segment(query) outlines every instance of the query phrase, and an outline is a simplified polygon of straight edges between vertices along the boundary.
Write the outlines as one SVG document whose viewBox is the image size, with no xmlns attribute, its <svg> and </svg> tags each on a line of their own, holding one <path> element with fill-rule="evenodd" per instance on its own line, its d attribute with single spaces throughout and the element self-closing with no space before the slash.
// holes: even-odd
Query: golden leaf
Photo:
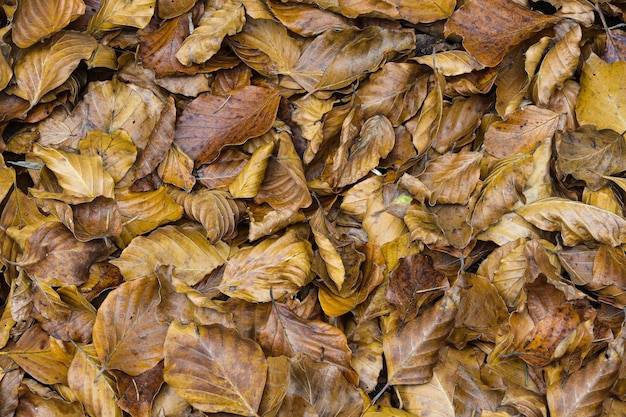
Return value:
<svg viewBox="0 0 626 417">
<path fill-rule="evenodd" d="M 124 26 L 128 26 L 138 28 L 143 28 L 148 24 L 154 13 L 156 0 L 102 0 L 99 8 L 96 14 L 89 20 L 88 31 L 96 36 L 101 37 L 108 31 L 114 30 Z"/>
<path fill-rule="evenodd" d="M 622 104 L 626 98 L 626 89 L 623 82 L 626 72 L 626 62 L 620 61 L 609 64 L 592 53 L 583 66 L 580 83 L 581 88 L 576 106 L 576 116 L 580 125 L 593 124 L 598 129 L 611 129 L 622 135 L 626 130 L 626 109 Z"/>
<path fill-rule="evenodd" d="M 562 88 L 565 81 L 573 75 L 578 65 L 580 53 L 580 49 L 579 44 L 582 38 L 582 31 L 579 25 L 576 24 L 571 30 L 550 49 L 542 61 L 541 66 L 533 81 L 532 88 L 532 93 L 536 103 L 540 106 L 546 106 L 556 90 Z"/>
<path fill-rule="evenodd" d="M 127 189 L 117 189 L 115 196 L 124 227 L 119 243 L 125 246 L 131 241 L 133 237 L 147 233 L 164 224 L 180 219 L 183 214 L 183 208 L 167 195 L 167 190 L 164 186 L 157 189 L 146 192 L 133 192 Z"/>
<path fill-rule="evenodd" d="M 72 391 L 83 405 L 88 413 L 93 416 L 112 417 L 122 417 L 122 412 L 117 404 L 117 396 L 114 382 L 110 378 L 105 375 L 101 375 L 95 349 L 92 344 L 78 347 L 70 365 L 67 376 L 68 380 L 68 384 Z"/>
<path fill-rule="evenodd" d="M 193 174 L 194 161 L 177 146 L 174 143 L 167 152 L 164 159 L 161 162 L 157 168 L 157 172 L 164 182 L 189 191 L 193 188 L 196 182 L 196 179 Z"/>
<path fill-rule="evenodd" d="M 206 11 L 195 29 L 185 40 L 180 48 L 176 53 L 176 58 L 184 65 L 189 66 L 194 63 L 203 63 L 209 59 L 220 49 L 223 39 L 227 36 L 234 35 L 241 30 L 245 22 L 244 8 L 240 1 L 236 0 L 227 0 L 219 9 L 215 10 Z"/>
<path fill-rule="evenodd" d="M 411 31 L 383 29 L 376 26 L 372 26 L 362 30 L 351 28 L 335 30 L 328 30 L 314 39 L 303 51 L 296 64 L 287 73 L 306 90 L 311 93 L 324 90 L 332 90 L 344 87 L 363 76 L 367 72 L 375 71 L 389 58 L 395 55 L 409 52 L 414 49 L 415 34 Z"/>
<path fill-rule="evenodd" d="M 306 164 L 310 163 L 318 152 L 323 142 L 323 121 L 324 117 L 333 107 L 337 100 L 332 99 L 322 100 L 313 95 L 309 95 L 298 99 L 293 102 L 295 108 L 292 114 L 292 121 L 298 124 L 301 129 L 303 137 L 309 141 L 303 159 Z"/>
<path fill-rule="evenodd" d="M 268 77 L 274 77 L 278 74 L 287 73 L 295 64 L 300 56 L 300 43 L 290 35 L 284 26 L 272 20 L 260 19 L 247 19 L 242 31 L 228 40 L 229 44 L 240 59 L 250 67 Z"/>
<path fill-rule="evenodd" d="M 111 262 L 120 269 L 126 280 L 133 280 L 141 278 L 154 276 L 155 268 L 159 265 L 174 265 L 179 278 L 191 285 L 195 285 L 206 275 L 225 262 L 229 252 L 228 246 L 222 242 L 212 245 L 207 240 L 200 225 L 188 223 L 178 226 L 170 225 L 159 228 L 146 237 L 141 236 L 137 237 L 127 246 L 119 257 Z"/>
<path fill-rule="evenodd" d="M 443 91 L 445 87 L 446 80 L 440 73 L 434 72 L 434 82 L 422 105 L 419 115 L 408 121 L 406 125 L 411 134 L 414 147 L 420 155 L 425 153 L 429 148 L 434 137 L 436 137 L 441 123 L 443 111 Z"/>
<path fill-rule="evenodd" d="M 102 163 L 104 168 L 113 178 L 116 183 L 119 182 L 133 165 L 137 155 L 137 149 L 127 132 L 123 130 L 117 130 L 110 133 L 106 133 L 98 130 L 99 131 L 89 131 L 86 137 L 78 143 L 78 148 L 82 154 L 92 156 L 99 155 L 102 159 Z"/>
<path fill-rule="evenodd" d="M 241 172 L 234 179 L 229 186 L 230 194 L 235 198 L 254 198 L 258 193 L 264 178 L 269 159 L 274 149 L 275 143 L 270 141 L 256 149 L 253 153 L 250 159 L 246 164 Z"/>
<path fill-rule="evenodd" d="M 313 5 L 291 2 L 287 3 L 268 1 L 267 6 L 278 20 L 291 31 L 305 37 L 318 35 L 329 29 L 350 27 L 349 22 L 344 17 L 323 8 L 319 8 Z"/>
<path fill-rule="evenodd" d="M 229 240 L 236 236 L 237 232 L 237 224 L 242 219 L 245 214 L 245 205 L 238 200 L 232 198 L 230 194 L 224 191 L 201 189 L 196 192 L 189 194 L 179 190 L 172 188 L 168 190 L 168 194 L 174 198 L 177 203 L 183 206 L 186 215 L 192 219 L 201 223 L 206 230 L 206 234 L 207 238 L 211 244 L 216 244 L 220 239 Z"/>
<path fill-rule="evenodd" d="M 164 345 L 165 353 L 164 379 L 182 397 L 199 410 L 207 412 L 226 412 L 246 416 L 256 416 L 266 381 L 267 363 L 261 348 L 253 340 L 241 338 L 235 330 L 225 328 L 221 325 L 197 326 L 193 324 L 185 325 L 175 321 L 170 325 Z"/>
<path fill-rule="evenodd" d="M 555 231 L 560 231 L 563 239 L 563 244 L 567 246 L 574 246 L 579 243 L 596 241 L 612 246 L 618 246 L 626 242 L 626 220 L 608 211 L 579 202 L 557 197 L 551 197 L 534 202 L 518 209 L 517 213 L 542 230 Z"/>
<path fill-rule="evenodd" d="M 75 19 L 85 12 L 85 4 L 80 0 L 62 0 L 59 2 L 50 2 L 43 0 L 27 0 L 19 3 L 14 15 L 12 25 L 12 38 L 14 43 L 19 47 L 25 49 L 32 45 L 62 29 Z"/>
<path fill-rule="evenodd" d="M 299 238 L 294 230 L 290 230 L 280 237 L 270 237 L 255 245 L 242 248 L 228 260 L 219 289 L 224 294 L 251 302 L 269 302 L 273 298 L 280 299 L 286 295 L 294 294 L 311 280 L 311 265 L 313 254 L 310 243 Z"/>
<path fill-rule="evenodd" d="M 97 42 L 90 36 L 83 33 L 67 31 L 57 33 L 49 40 L 28 50 L 14 65 L 14 74 L 17 85 L 13 90 L 14 94 L 30 102 L 31 107 L 38 103 L 43 96 L 66 81 L 82 60 L 88 59 L 96 48 Z"/>
<path fill-rule="evenodd" d="M 480 70 L 486 68 L 467 52 L 459 50 L 452 51 L 446 51 L 433 54 L 416 57 L 415 59 L 418 63 L 430 66 L 435 71 L 446 77 L 455 76 Z"/>
<path fill-rule="evenodd" d="M 33 154 L 44 161 L 46 165 L 54 174 L 64 192 L 62 194 L 50 193 L 36 189 L 31 189 L 34 195 L 41 198 L 57 198 L 73 204 L 88 202 L 99 196 L 114 198 L 114 180 L 104 168 L 102 158 L 98 155 L 91 156 L 69 153 L 49 148 L 45 148 L 35 143 Z"/>
<path fill-rule="evenodd" d="M 158 280 L 154 277 L 146 277 L 123 283 L 108 295 L 98 310 L 93 329 L 93 342 L 104 370 L 117 369 L 134 376 L 141 374 L 154 366 L 164 358 L 163 347 L 168 325 L 157 321 L 156 308 L 159 301 L 159 287 Z"/>
</svg>

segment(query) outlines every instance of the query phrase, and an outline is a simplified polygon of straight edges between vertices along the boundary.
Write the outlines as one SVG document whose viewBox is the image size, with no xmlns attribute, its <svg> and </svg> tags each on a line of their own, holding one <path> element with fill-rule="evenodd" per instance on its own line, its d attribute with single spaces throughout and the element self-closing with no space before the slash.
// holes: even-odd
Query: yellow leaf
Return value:
<svg viewBox="0 0 626 417">
<path fill-rule="evenodd" d="M 20 48 L 25 49 L 32 45 L 62 29 L 66 26 L 73 20 L 85 13 L 85 3 L 81 0 L 62 0 L 53 2 L 45 0 L 27 0 L 18 2 L 12 23 L 12 38 L 14 43 Z"/>
<path fill-rule="evenodd" d="M 551 97 L 557 89 L 561 89 L 565 81 L 573 75 L 578 65 L 580 53 L 580 48 L 579 43 L 582 38 L 582 30 L 577 23 L 571 30 L 550 49 L 544 58 L 540 68 L 535 77 L 532 87 L 533 98 L 538 105 L 543 107 L 547 105 Z"/>
<path fill-rule="evenodd" d="M 183 398 L 199 410 L 210 413 L 224 412 L 247 416 L 256 416 L 266 382 L 268 365 L 264 354 L 259 345 L 250 339 L 241 338 L 235 330 L 226 328 L 220 325 L 200 326 L 193 324 L 184 325 L 176 321 L 170 325 L 164 346 L 165 352 L 164 379 Z"/>
<path fill-rule="evenodd" d="M 624 81 L 626 77 L 626 62 L 620 61 L 609 64 L 592 53 L 583 66 L 580 83 L 581 87 L 576 106 L 576 114 L 578 121 L 581 125 L 588 124 L 593 124 L 599 129 L 611 129 L 622 135 L 626 132 L 626 108 L 623 104 L 626 100 L 626 85 Z"/>
<path fill-rule="evenodd" d="M 93 156 L 98 155 L 102 158 L 102 162 L 105 170 L 111 175 L 116 183 L 120 181 L 133 165 L 137 155 L 137 149 L 127 132 L 124 130 L 116 130 L 110 133 L 106 133 L 98 130 L 94 131 L 93 130 L 88 132 L 87 136 L 79 142 L 78 149 L 85 155 Z"/>
<path fill-rule="evenodd" d="M 147 233 L 164 224 L 180 219 L 183 214 L 183 208 L 167 195 L 167 190 L 164 186 L 155 190 L 144 192 L 133 192 L 127 189 L 116 189 L 115 198 L 118 205 L 118 209 L 122 217 L 124 228 L 118 243 L 125 247 L 131 241 L 133 237 Z"/>
<path fill-rule="evenodd" d="M 108 370 L 115 369 L 120 370 L 132 376 L 136 376 L 150 369 L 164 358 L 163 347 L 168 325 L 157 321 L 156 308 L 160 301 L 158 280 L 154 277 L 147 277 L 123 283 L 108 295 L 98 310 L 93 329 L 93 343 L 102 364 L 103 369 Z"/>
<path fill-rule="evenodd" d="M 43 160 L 47 167 L 55 174 L 60 186 L 64 189 L 64 193 L 56 198 L 75 204 L 91 201 L 99 196 L 114 198 L 114 181 L 110 174 L 104 169 L 102 158 L 98 155 L 93 156 L 72 154 L 57 150 L 43 147 L 35 143 L 32 154 Z M 37 196 L 44 198 L 49 198 L 47 193 L 34 190 Z"/>
<path fill-rule="evenodd" d="M 435 72 L 434 77 L 434 84 L 424 101 L 419 115 L 408 121 L 407 126 L 412 136 L 413 144 L 419 155 L 424 154 L 429 148 L 434 137 L 436 137 L 441 123 L 443 112 L 443 92 L 446 81 L 442 74 Z"/>
<path fill-rule="evenodd" d="M 184 65 L 189 66 L 195 63 L 203 63 L 213 56 L 220 49 L 223 39 L 227 36 L 234 35 L 241 30 L 245 22 L 245 15 L 243 6 L 239 0 L 229 0 L 218 9 L 206 11 L 199 23 L 190 36 L 186 38 L 181 47 L 176 53 L 176 58 Z"/>
<path fill-rule="evenodd" d="M 172 144 L 157 169 L 157 172 L 164 182 L 189 191 L 193 188 L 196 182 L 196 179 L 193 174 L 194 161 L 176 145 Z"/>
<path fill-rule="evenodd" d="M 219 289 L 223 294 L 251 302 L 269 302 L 273 299 L 280 299 L 285 296 L 294 294 L 311 280 L 311 265 L 313 254 L 310 243 L 299 238 L 294 230 L 289 230 L 281 237 L 270 237 L 255 245 L 241 248 L 227 263 Z"/>
<path fill-rule="evenodd" d="M 457 50 L 452 51 L 445 51 L 433 54 L 425 55 L 415 58 L 415 60 L 421 64 L 427 65 L 440 74 L 447 77 L 460 75 L 483 69 L 485 66 L 480 63 L 471 55 L 465 51 Z"/>
<path fill-rule="evenodd" d="M 203 277 L 225 262 L 229 252 L 229 246 L 222 242 L 218 242 L 215 246 L 210 244 L 206 238 L 200 225 L 188 223 L 178 226 L 165 226 L 156 230 L 146 237 L 141 236 L 137 237 L 127 246 L 119 257 L 110 262 L 119 268 L 126 280 L 133 280 L 154 275 L 155 268 L 159 265 L 173 265 L 176 269 L 177 276 L 188 284 L 193 285 L 201 281 Z"/>
<path fill-rule="evenodd" d="M 100 370 L 95 349 L 92 344 L 78 347 L 68 370 L 68 385 L 77 398 L 84 406 L 89 415 L 101 417 L 122 417 L 122 412 L 117 403 L 117 396 L 114 382 L 110 378 L 105 375 L 100 374 Z"/>
<path fill-rule="evenodd" d="M 124 26 L 128 26 L 142 29 L 148 24 L 154 13 L 156 0 L 102 0 L 99 8 L 96 14 L 89 20 L 88 31 L 98 37 L 102 37 L 105 32 L 117 29 Z"/>
<path fill-rule="evenodd" d="M 30 49 L 16 61 L 14 68 L 14 74 L 17 85 L 12 93 L 28 101 L 33 106 L 47 93 L 64 83 L 81 61 L 89 58 L 97 45 L 96 41 L 89 35 L 77 32 L 63 31 L 57 33 L 49 40 Z"/>
<path fill-rule="evenodd" d="M 575 246 L 576 244 L 597 241 L 614 247 L 626 243 L 626 220 L 622 217 L 605 210 L 579 202 L 557 197 L 551 197 L 534 202 L 518 209 L 517 213 L 542 230 L 555 231 L 560 231 L 563 239 L 563 244 L 567 246 Z"/>
<path fill-rule="evenodd" d="M 237 176 L 229 186 L 230 194 L 235 198 L 252 198 L 256 196 L 261 186 L 269 160 L 274 148 L 274 142 L 268 142 L 255 150 L 252 156 L 243 169 Z"/>
</svg>

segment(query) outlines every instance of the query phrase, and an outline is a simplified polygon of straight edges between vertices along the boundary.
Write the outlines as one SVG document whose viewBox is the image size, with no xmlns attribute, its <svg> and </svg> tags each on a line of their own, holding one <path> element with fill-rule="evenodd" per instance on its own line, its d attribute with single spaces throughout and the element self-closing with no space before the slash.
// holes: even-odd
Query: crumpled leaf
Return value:
<svg viewBox="0 0 626 417">
<path fill-rule="evenodd" d="M 242 219 L 245 214 L 245 206 L 241 201 L 234 199 L 229 193 L 225 191 L 201 189 L 192 193 L 187 193 L 177 189 L 172 188 L 168 190 L 168 194 L 174 198 L 177 203 L 183 206 L 186 216 L 201 223 L 206 230 L 206 234 L 207 238 L 211 244 L 215 244 L 220 240 L 229 240 L 236 236 L 238 222 Z"/>
<path fill-rule="evenodd" d="M 206 275 L 225 262 L 229 251 L 228 246 L 221 241 L 213 245 L 206 239 L 201 225 L 188 223 L 178 226 L 170 225 L 159 228 L 146 237 L 141 236 L 137 237 L 127 246 L 119 257 L 110 262 L 118 267 L 127 281 L 153 276 L 155 269 L 158 265 L 174 265 L 179 278 L 191 285 L 195 285 Z"/>
<path fill-rule="evenodd" d="M 529 204 L 517 210 L 517 213 L 536 226 L 543 230 L 554 231 L 560 231 L 563 239 L 563 244 L 567 246 L 574 246 L 580 243 L 595 241 L 612 246 L 618 246 L 626 242 L 626 220 L 608 211 L 579 202 L 557 197 L 550 197 Z"/>
<path fill-rule="evenodd" d="M 59 2 L 50 2 L 43 0 L 29 0 L 18 2 L 12 21 L 12 28 L 11 33 L 13 42 L 19 47 L 25 49 L 62 29 L 75 19 L 85 12 L 85 3 L 81 0 L 63 0 Z"/>
<path fill-rule="evenodd" d="M 307 320 L 300 317 L 288 307 L 279 303 L 273 303 L 272 311 L 266 322 L 258 330 L 258 340 L 265 352 L 275 356 L 283 355 L 293 358 L 300 354 L 305 354 L 314 358 L 321 358 L 339 368 L 346 379 L 354 384 L 359 379 L 350 364 L 351 354 L 345 334 L 337 328 L 327 323 L 317 320 Z"/>
<path fill-rule="evenodd" d="M 130 375 L 135 376 L 147 371 L 164 358 L 163 345 L 166 336 L 168 325 L 157 321 L 156 309 L 159 299 L 159 283 L 155 276 L 137 279 L 123 283 L 113 291 L 109 293 L 98 310 L 93 329 L 93 343 L 102 364 L 102 368 L 107 370 L 114 369 L 120 370 Z"/>
<path fill-rule="evenodd" d="M 286 27 L 270 19 L 247 19 L 241 32 L 229 38 L 228 43 L 240 59 L 251 68 L 267 77 L 274 77 L 278 74 L 287 74 L 300 58 L 300 43 L 289 34 Z"/>
<path fill-rule="evenodd" d="M 364 406 L 363 398 L 358 389 L 348 382 L 341 372 L 340 368 L 324 361 L 317 361 L 305 354 L 300 354 L 291 359 L 290 374 L 290 380 L 287 395 L 299 396 L 311 404 L 320 416 L 328 416 L 347 417 L 360 415 Z"/>
<path fill-rule="evenodd" d="M 271 128 L 278 108 L 280 97 L 276 91 L 265 88 L 253 86 L 247 86 L 237 91 L 225 98 L 205 93 L 200 95 L 187 106 L 178 120 L 174 139 L 176 144 L 195 161 L 196 166 L 216 159 L 224 146 L 241 144 L 251 137 L 259 136 Z"/>
<path fill-rule="evenodd" d="M 512 48 L 535 33 L 557 22 L 559 18 L 542 14 L 531 10 L 515 2 L 510 2 L 506 0 L 473 0 L 455 11 L 451 18 L 446 22 L 445 35 L 455 33 L 463 37 L 463 47 L 482 64 L 489 67 L 497 65 Z"/>
<path fill-rule="evenodd" d="M 299 238 L 294 230 L 290 230 L 280 237 L 270 237 L 255 245 L 242 248 L 230 258 L 227 264 L 220 284 L 218 288 L 224 294 L 250 302 L 268 302 L 273 299 L 280 299 L 286 295 L 292 295 L 311 280 L 311 263 L 314 256 L 309 242 Z"/>
<path fill-rule="evenodd" d="M 268 1 L 267 6 L 274 15 L 281 23 L 291 31 L 305 37 L 315 36 L 330 28 L 344 28 L 350 26 L 349 22 L 343 16 L 333 13 L 328 10 L 311 5 L 300 3 L 289 2 L 285 3 L 273 1 Z"/>
<path fill-rule="evenodd" d="M 198 25 L 191 34 L 185 40 L 180 48 L 176 53 L 176 58 L 184 65 L 188 66 L 194 63 L 203 63 L 213 56 L 220 48 L 223 40 L 226 36 L 233 35 L 241 30 L 245 22 L 245 17 L 243 5 L 238 0 L 227 0 L 219 9 L 207 11 L 206 10 Z"/>
<path fill-rule="evenodd" d="M 28 272 L 31 277 L 54 286 L 79 285 L 84 283 L 88 277 L 88 269 L 93 262 L 109 254 L 109 250 L 104 241 L 97 241 L 81 242 L 75 239 L 72 233 L 59 222 L 49 221 L 31 229 L 29 234 L 28 229 L 15 232 L 24 235 L 23 254 L 20 263 L 21 268 Z"/>
<path fill-rule="evenodd" d="M 266 381 L 267 363 L 262 350 L 254 341 L 240 337 L 235 330 L 226 328 L 220 325 L 200 326 L 193 324 L 184 325 L 175 321 L 170 325 L 164 347 L 165 351 L 165 366 L 164 373 L 165 381 L 182 397 L 199 410 L 211 413 L 216 412 L 226 412 L 246 416 L 256 416 Z"/>
<path fill-rule="evenodd" d="M 597 190 L 608 182 L 605 177 L 624 171 L 623 161 L 626 157 L 626 144 L 623 137 L 611 129 L 597 130 L 593 125 L 585 125 L 574 131 L 557 132 L 556 141 L 558 159 L 557 166 L 564 175 L 571 175 L 575 178 L 583 181 L 591 190 Z"/>
<path fill-rule="evenodd" d="M 565 382 L 558 381 L 550 385 L 547 389 L 547 402 L 551 415 L 560 416 L 589 416 L 598 415 L 602 407 L 602 402 L 609 397 L 609 392 L 616 380 L 624 350 L 624 343 L 623 334 L 610 343 L 604 354 L 600 354 L 590 361 L 587 365 L 570 375 Z"/>
<path fill-rule="evenodd" d="M 87 34 L 70 31 L 60 31 L 43 44 L 37 45 L 30 49 L 14 64 L 14 75 L 17 86 L 13 89 L 12 93 L 28 101 L 31 107 L 38 103 L 44 95 L 65 82 L 73 71 L 79 64 L 81 60 L 87 60 L 95 49 L 97 44 L 93 38 Z"/>
<path fill-rule="evenodd" d="M 287 73 L 306 90 L 311 93 L 318 91 L 339 89 L 346 86 L 360 78 L 367 72 L 375 71 L 388 59 L 395 55 L 410 52 L 414 47 L 415 36 L 413 32 L 387 29 L 382 29 L 376 26 L 371 26 L 362 30 L 351 28 L 335 30 L 328 30 L 314 39 L 303 51 L 296 64 Z"/>
<path fill-rule="evenodd" d="M 576 116 L 580 125 L 593 124 L 599 129 L 611 129 L 622 135 L 626 130 L 626 110 L 622 104 L 626 96 L 626 90 L 622 81 L 626 73 L 626 62 L 620 61 L 609 64 L 604 61 L 594 54 L 591 54 L 583 66 L 580 82 L 581 88 L 576 105 Z"/>
</svg>

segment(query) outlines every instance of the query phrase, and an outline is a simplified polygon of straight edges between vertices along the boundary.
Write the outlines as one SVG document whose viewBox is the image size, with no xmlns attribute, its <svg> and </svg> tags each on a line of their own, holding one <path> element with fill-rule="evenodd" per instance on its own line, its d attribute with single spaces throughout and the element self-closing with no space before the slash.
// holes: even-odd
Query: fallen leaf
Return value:
<svg viewBox="0 0 626 417">
<path fill-rule="evenodd" d="M 268 365 L 261 349 L 254 341 L 240 337 L 235 330 L 225 328 L 219 325 L 206 326 L 184 325 L 174 321 L 169 327 L 164 347 L 165 351 L 164 379 L 182 397 L 196 408 L 206 412 L 225 412 L 248 416 L 256 416 L 265 384 Z M 254 368 L 249 367 L 249 363 L 255 363 Z M 237 360 L 245 357 L 246 361 Z"/>
<path fill-rule="evenodd" d="M 247 86 L 225 98 L 206 93 L 201 95 L 190 103 L 178 120 L 174 138 L 176 144 L 195 161 L 196 166 L 215 160 L 224 146 L 229 145 L 241 144 L 251 137 L 258 136 L 264 133 L 272 126 L 280 98 L 276 91 L 254 86 Z"/>
<path fill-rule="evenodd" d="M 65 0 L 59 3 L 54 3 L 38 0 L 19 3 L 15 11 L 13 18 L 12 40 L 19 47 L 25 49 L 62 29 L 75 19 L 85 12 L 85 4 L 79 0 Z"/>
</svg>

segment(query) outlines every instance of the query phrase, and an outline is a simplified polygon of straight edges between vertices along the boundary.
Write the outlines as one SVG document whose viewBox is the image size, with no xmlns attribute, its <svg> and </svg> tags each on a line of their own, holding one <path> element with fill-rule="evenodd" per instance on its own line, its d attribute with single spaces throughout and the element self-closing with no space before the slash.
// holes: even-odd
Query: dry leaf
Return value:
<svg viewBox="0 0 626 417">
<path fill-rule="evenodd" d="M 165 381 L 182 397 L 196 408 L 206 412 L 226 412 L 246 416 L 256 416 L 266 380 L 267 363 L 260 347 L 253 340 L 241 338 L 236 331 L 219 325 L 206 326 L 186 325 L 174 321 L 169 327 L 164 347 L 165 351 L 165 366 L 164 373 Z M 249 363 L 254 363 L 254 367 L 250 367 Z"/>
<path fill-rule="evenodd" d="M 254 86 L 248 86 L 226 97 L 219 97 L 206 93 L 201 95 L 190 103 L 178 120 L 174 139 L 176 144 L 195 161 L 196 166 L 206 162 L 211 162 L 217 158 L 222 148 L 227 145 L 241 144 L 251 137 L 258 136 L 266 132 L 272 125 L 277 110 L 280 97 L 276 91 Z"/>
<path fill-rule="evenodd" d="M 96 36 L 101 37 L 108 31 L 114 30 L 124 26 L 129 26 L 141 29 L 147 25 L 154 13 L 156 0 L 101 0 L 99 9 L 94 16 L 89 20 L 88 31 Z"/>
<path fill-rule="evenodd" d="M 53 34 L 62 29 L 75 19 L 85 12 L 85 5 L 83 1 L 79 0 L 66 0 L 55 3 L 39 0 L 21 1 L 16 8 L 12 23 L 12 38 L 14 43 L 19 47 L 24 49 Z"/>
</svg>

